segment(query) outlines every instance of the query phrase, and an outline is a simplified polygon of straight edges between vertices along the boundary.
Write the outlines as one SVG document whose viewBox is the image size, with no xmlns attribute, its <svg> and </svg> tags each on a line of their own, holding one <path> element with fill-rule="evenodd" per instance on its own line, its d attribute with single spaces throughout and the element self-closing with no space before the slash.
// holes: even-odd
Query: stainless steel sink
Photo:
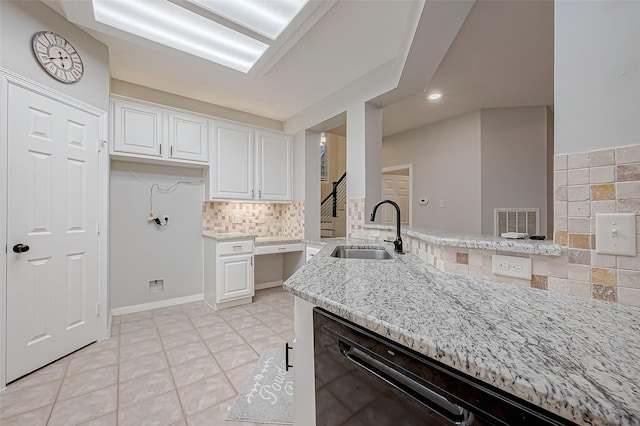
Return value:
<svg viewBox="0 0 640 426">
<path fill-rule="evenodd" d="M 359 259 L 367 259 L 380 260 L 391 259 L 394 257 L 383 247 L 367 247 L 343 245 L 338 245 L 333 251 L 330 256 L 338 258 Z"/>
</svg>

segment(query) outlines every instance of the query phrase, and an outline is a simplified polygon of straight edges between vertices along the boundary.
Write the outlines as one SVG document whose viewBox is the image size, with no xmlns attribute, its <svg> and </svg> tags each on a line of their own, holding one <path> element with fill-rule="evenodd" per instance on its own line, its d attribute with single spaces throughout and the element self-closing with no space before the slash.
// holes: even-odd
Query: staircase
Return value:
<svg viewBox="0 0 640 426">
<path fill-rule="evenodd" d="M 340 226 L 342 230 L 346 228 L 346 171 L 338 181 L 332 183 L 333 186 L 332 191 L 321 203 L 321 238 L 329 238 L 342 235 L 337 235 L 336 229 Z"/>
</svg>

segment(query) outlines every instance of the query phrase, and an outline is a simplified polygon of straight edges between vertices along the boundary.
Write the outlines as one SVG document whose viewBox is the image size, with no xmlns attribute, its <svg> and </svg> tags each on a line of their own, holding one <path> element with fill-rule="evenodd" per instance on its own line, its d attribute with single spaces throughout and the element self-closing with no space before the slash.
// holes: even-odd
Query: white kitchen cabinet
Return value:
<svg viewBox="0 0 640 426">
<path fill-rule="evenodd" d="M 208 121 L 206 118 L 194 115 L 175 112 L 169 112 L 167 115 L 169 127 L 169 157 L 177 159 L 208 162 Z"/>
<path fill-rule="evenodd" d="M 129 160 L 167 163 L 172 162 L 183 164 L 199 164 L 203 167 L 209 162 L 208 117 L 155 104 L 119 97 L 112 97 L 112 118 L 113 142 L 110 154 L 120 159 Z"/>
<path fill-rule="evenodd" d="M 316 426 L 315 388 L 314 345 L 313 310 L 315 305 L 295 296 L 294 303 L 294 361 L 293 365 L 294 371 L 294 388 L 296 391 L 294 394 L 294 414 L 293 425 Z"/>
<path fill-rule="evenodd" d="M 251 303 L 254 292 L 254 274 L 253 243 L 252 239 L 232 241 L 218 241 L 214 239 L 205 237 L 204 242 L 204 253 L 205 257 L 204 266 L 204 298 L 207 303 L 216 310 L 243 304 Z"/>
<path fill-rule="evenodd" d="M 211 164 L 209 172 L 210 198 L 215 199 L 231 199 L 250 200 L 254 199 L 254 175 L 253 158 L 254 130 L 249 127 L 227 122 L 212 122 L 212 153 Z"/>
<path fill-rule="evenodd" d="M 266 201 L 292 201 L 292 141 L 290 136 L 274 132 L 258 130 L 252 127 L 228 122 L 216 121 L 212 123 L 212 144 L 211 165 L 209 173 L 209 194 L 211 199 Z"/>
<path fill-rule="evenodd" d="M 292 144 L 290 136 L 271 132 L 259 131 L 256 134 L 256 183 L 258 200 L 279 201 L 292 201 Z"/>
<path fill-rule="evenodd" d="M 136 103 L 123 100 L 113 100 L 113 127 L 114 135 L 113 152 L 120 153 L 139 154 L 154 157 L 163 157 L 162 148 L 163 136 L 163 110 L 149 105 Z"/>
</svg>

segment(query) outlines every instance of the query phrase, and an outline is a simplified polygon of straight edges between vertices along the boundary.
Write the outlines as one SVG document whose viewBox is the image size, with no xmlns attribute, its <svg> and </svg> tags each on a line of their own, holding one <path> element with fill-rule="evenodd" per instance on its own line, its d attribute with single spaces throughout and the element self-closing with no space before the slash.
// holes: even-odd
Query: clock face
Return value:
<svg viewBox="0 0 640 426">
<path fill-rule="evenodd" d="M 33 41 L 33 48 L 36 58 L 44 69 L 55 78 L 64 83 L 74 83 L 81 79 L 84 72 L 83 64 L 79 54 L 73 46 L 65 39 L 59 35 L 49 31 L 43 31 L 35 34 Z"/>
</svg>

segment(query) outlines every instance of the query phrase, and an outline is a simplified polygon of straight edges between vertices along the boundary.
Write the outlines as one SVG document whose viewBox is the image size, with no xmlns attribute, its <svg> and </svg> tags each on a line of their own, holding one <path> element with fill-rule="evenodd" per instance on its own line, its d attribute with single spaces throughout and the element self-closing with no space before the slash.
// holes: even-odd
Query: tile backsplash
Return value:
<svg viewBox="0 0 640 426">
<path fill-rule="evenodd" d="M 408 236 L 402 238 L 407 249 L 441 270 L 581 297 L 606 300 L 640 307 L 640 145 L 581 153 L 556 155 L 554 159 L 554 243 L 563 247 L 562 256 L 549 256 L 506 253 L 495 250 L 480 250 L 434 245 Z M 636 256 L 624 256 L 599 254 L 595 252 L 595 214 L 600 213 L 630 213 L 636 213 Z M 531 281 L 491 274 L 491 257 L 494 253 L 532 258 L 533 275 Z M 350 237 L 382 240 L 393 236 L 391 232 L 382 231 L 374 238 L 370 229 L 363 229 L 364 213 L 364 199 L 349 199 L 348 204 L 349 222 L 348 229 Z"/>
<path fill-rule="evenodd" d="M 209 201 L 203 203 L 202 213 L 203 219 L 203 231 L 207 231 L 219 233 L 247 233 L 262 237 L 283 236 L 281 237 L 303 238 L 304 234 L 304 201 L 299 201 L 283 204 L 263 203 L 223 202 Z"/>
</svg>

